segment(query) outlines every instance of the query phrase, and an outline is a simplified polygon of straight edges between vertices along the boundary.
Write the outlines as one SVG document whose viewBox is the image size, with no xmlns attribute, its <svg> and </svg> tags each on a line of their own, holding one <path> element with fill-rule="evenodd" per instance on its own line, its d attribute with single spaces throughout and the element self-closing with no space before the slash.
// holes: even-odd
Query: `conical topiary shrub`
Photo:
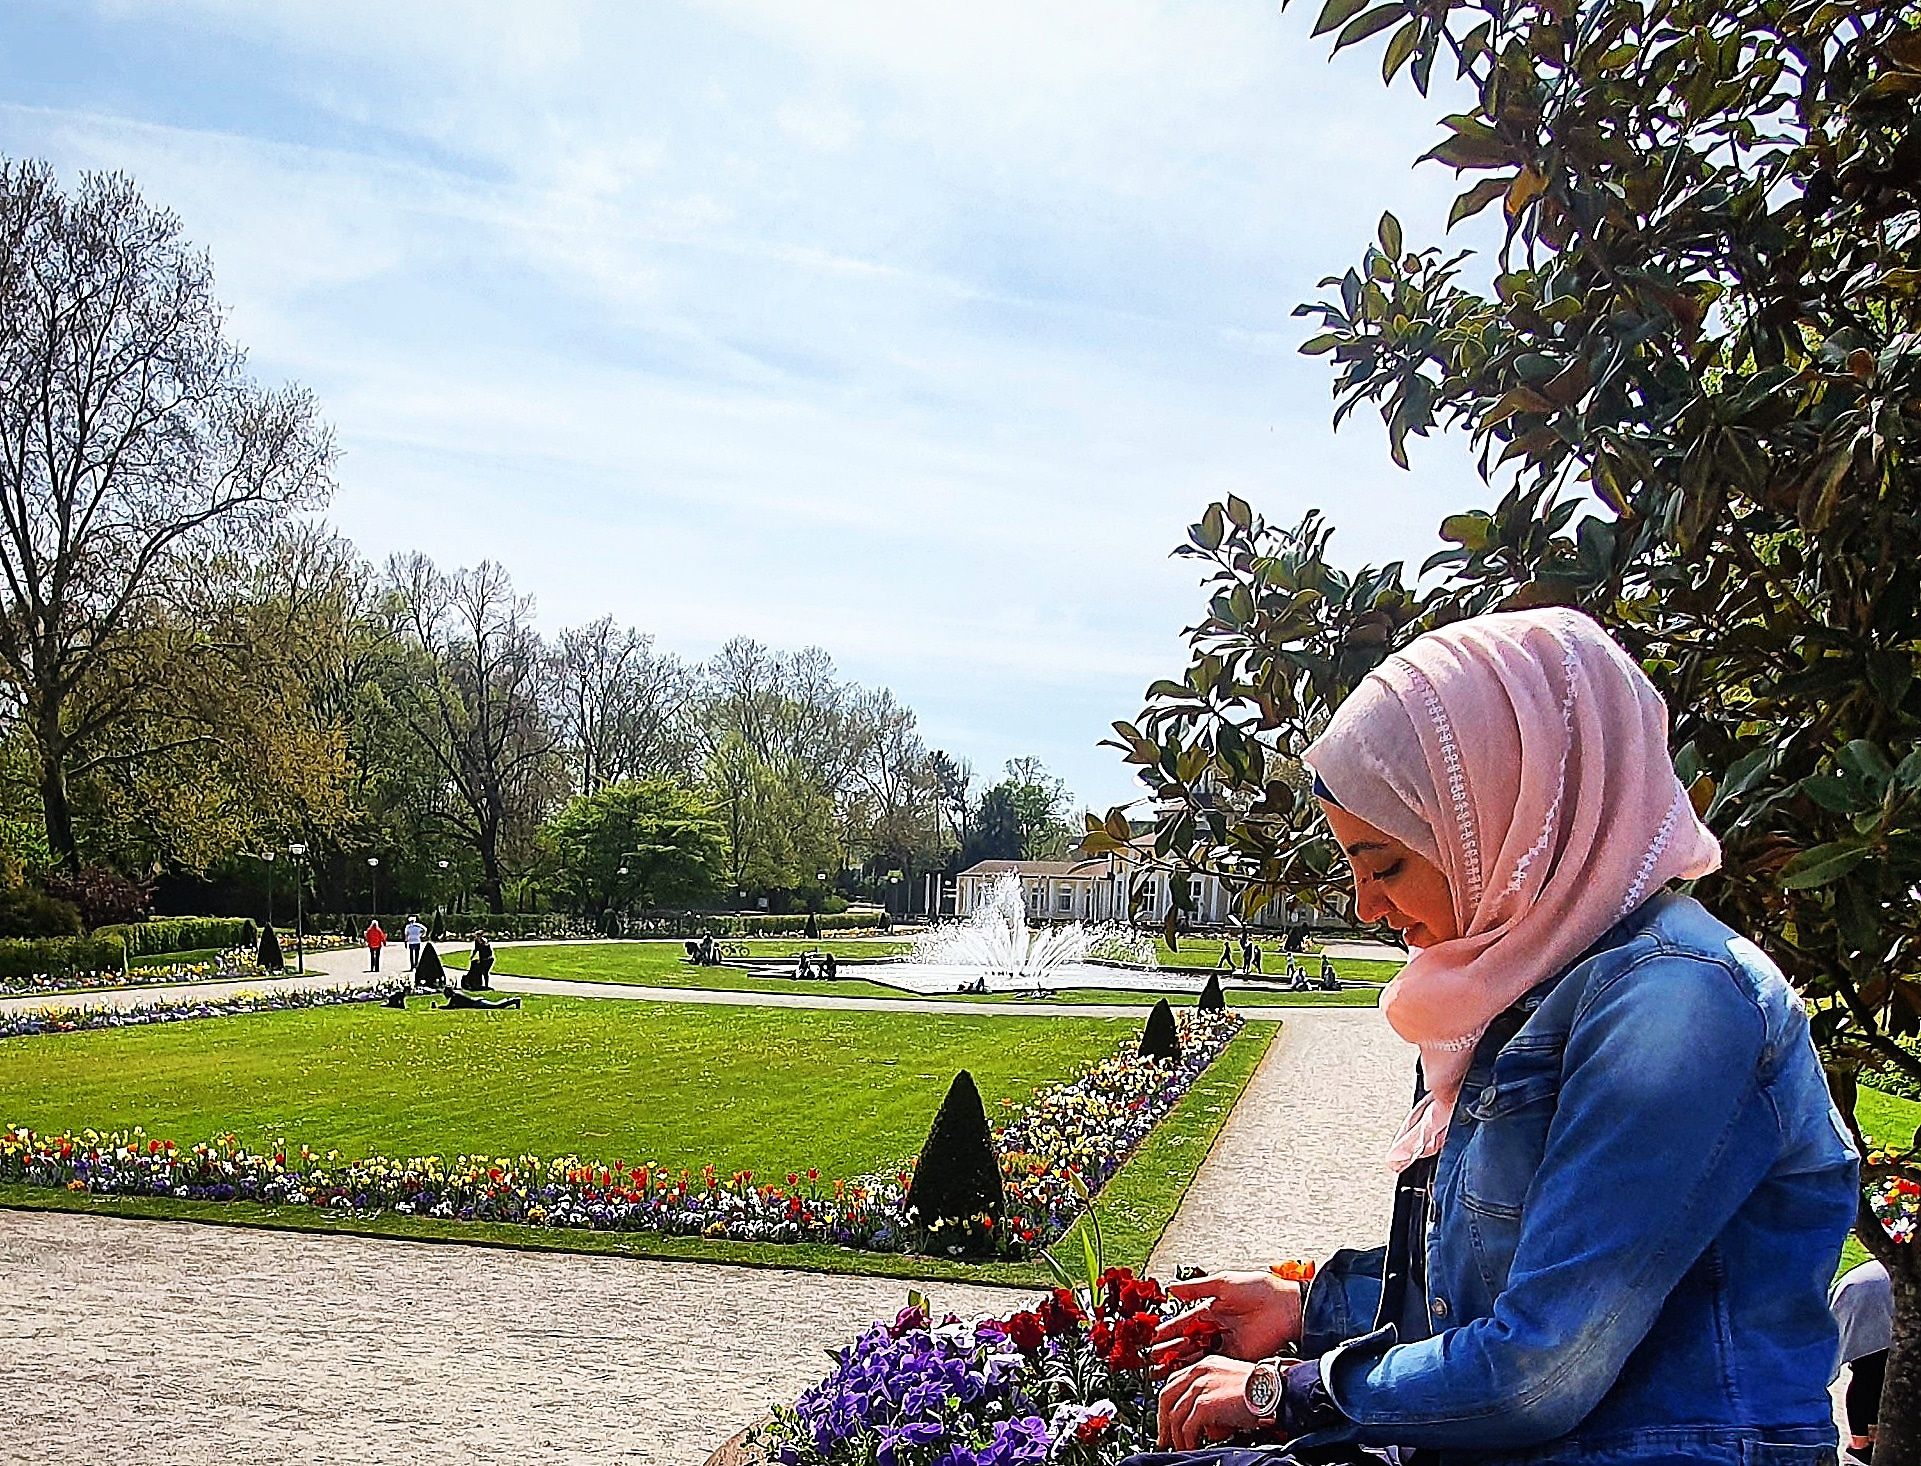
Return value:
<svg viewBox="0 0 1921 1466">
<path fill-rule="evenodd" d="M 1145 1025 L 1138 1053 L 1140 1057 L 1172 1062 L 1180 1060 L 1179 1040 L 1171 1007 L 1165 998 L 1160 998 L 1154 1006 Z"/>
<path fill-rule="evenodd" d="M 440 989 L 445 987 L 445 974 L 443 964 L 432 941 L 423 945 L 414 973 L 415 987 Z"/>
<path fill-rule="evenodd" d="M 618 912 L 610 908 L 603 912 L 600 923 L 600 929 L 601 935 L 607 938 L 619 938 L 622 934 L 621 922 Z"/>
<path fill-rule="evenodd" d="M 434 912 L 429 933 L 430 939 L 437 942 L 445 939 L 447 935 L 446 916 L 444 909 L 437 907 Z"/>
<path fill-rule="evenodd" d="M 275 928 L 270 923 L 262 930 L 257 949 L 258 964 L 265 973 L 282 973 L 285 967 L 284 956 Z"/>
<path fill-rule="evenodd" d="M 1226 1005 L 1223 991 L 1220 984 L 1218 973 L 1211 973 L 1196 1003 L 1196 1010 L 1202 1012 L 1216 1012 L 1225 1011 Z"/>
<path fill-rule="evenodd" d="M 1004 1197 L 1000 1169 L 981 1099 L 969 1071 L 958 1072 L 931 1126 L 905 1200 L 910 1222 L 926 1249 L 943 1252 L 986 1252 L 992 1245 L 992 1226 L 982 1222 L 985 1217 L 997 1225 L 1003 1215 Z"/>
</svg>

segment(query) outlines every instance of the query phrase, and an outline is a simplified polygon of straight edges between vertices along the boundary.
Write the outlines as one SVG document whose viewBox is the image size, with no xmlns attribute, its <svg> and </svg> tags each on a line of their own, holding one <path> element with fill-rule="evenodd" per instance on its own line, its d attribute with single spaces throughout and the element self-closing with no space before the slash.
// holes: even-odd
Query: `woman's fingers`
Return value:
<svg viewBox="0 0 1921 1466">
<path fill-rule="evenodd" d="M 1212 1274 L 1186 1280 L 1176 1280 L 1165 1284 L 1165 1291 L 1171 1296 L 1184 1301 L 1190 1301 L 1212 1297 L 1220 1290 L 1223 1280 L 1220 1275 Z"/>
<path fill-rule="evenodd" d="M 1191 1322 L 1208 1314 L 1211 1307 L 1211 1299 L 1203 1299 L 1180 1312 L 1161 1320 L 1157 1326 L 1155 1336 L 1156 1341 L 1175 1337 L 1186 1333 Z"/>
</svg>

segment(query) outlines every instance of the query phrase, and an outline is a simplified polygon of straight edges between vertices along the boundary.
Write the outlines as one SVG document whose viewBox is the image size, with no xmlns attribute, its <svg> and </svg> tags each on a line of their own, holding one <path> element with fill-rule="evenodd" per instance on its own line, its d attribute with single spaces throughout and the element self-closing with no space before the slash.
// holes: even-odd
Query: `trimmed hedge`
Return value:
<svg viewBox="0 0 1921 1466">
<path fill-rule="evenodd" d="M 129 962 L 156 954 L 207 949 L 227 950 L 238 947 L 254 947 L 259 939 L 259 930 L 255 922 L 247 918 L 209 917 L 171 917 L 121 925 L 101 926 L 92 934 L 95 939 L 113 940 L 123 944 Z"/>
<path fill-rule="evenodd" d="M 656 911 L 619 919 L 623 936 L 633 938 L 803 936 L 809 913 L 743 915 Z M 446 938 L 463 940 L 482 930 L 493 940 L 588 939 L 604 935 L 599 919 L 560 913 L 495 914 L 468 912 L 446 914 L 432 924 Z M 882 912 L 840 912 L 817 917 L 822 934 L 839 931 L 878 931 L 884 926 Z M 358 939 L 372 919 L 366 914 L 349 914 L 310 916 L 307 928 L 315 932 L 346 932 Z M 382 925 L 390 939 L 397 939 L 406 919 L 406 912 L 382 917 Z"/>
<path fill-rule="evenodd" d="M 46 976 L 60 978 L 122 970 L 125 948 L 118 938 L 95 937 L 0 939 L 0 980 Z"/>
</svg>

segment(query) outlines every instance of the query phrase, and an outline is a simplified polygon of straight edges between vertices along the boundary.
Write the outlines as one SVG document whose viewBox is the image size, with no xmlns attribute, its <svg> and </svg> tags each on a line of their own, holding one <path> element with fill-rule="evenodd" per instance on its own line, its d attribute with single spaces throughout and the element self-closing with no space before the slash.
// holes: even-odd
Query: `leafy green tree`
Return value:
<svg viewBox="0 0 1921 1466">
<path fill-rule="evenodd" d="M 1477 446 L 1485 473 L 1514 479 L 1497 510 L 1446 519 L 1438 589 L 1416 600 L 1397 565 L 1347 576 L 1328 565 L 1321 526 L 1272 529 L 1237 499 L 1210 507 L 1186 550 L 1210 564 L 1208 615 L 1192 630 L 1188 678 L 1156 684 L 1141 720 L 1118 727 L 1127 754 L 1170 801 L 1160 840 L 1248 877 L 1249 902 L 1328 886 L 1333 860 L 1284 764 L 1372 662 L 1425 626 L 1499 606 L 1565 602 L 1586 607 L 1638 655 L 1670 702 L 1677 761 L 1725 847 L 1727 869 L 1698 889 L 1714 910 L 1773 949 L 1807 996 L 1841 1111 L 1852 1124 L 1857 1079 L 1921 1069 L 1896 1039 L 1921 1027 L 1921 684 L 1921 488 L 1915 470 L 1921 408 L 1921 41 L 1912 4 L 1596 0 L 1596 4 L 1329 0 L 1316 30 L 1337 32 L 1336 49 L 1377 37 L 1389 81 L 1405 71 L 1424 93 L 1437 63 L 1452 67 L 1469 96 L 1429 158 L 1475 177 L 1454 207 L 1457 220 L 1499 204 L 1507 233 L 1490 290 L 1469 284 L 1460 255 L 1408 244 L 1391 214 L 1356 268 L 1328 279 L 1308 351 L 1334 359 L 1338 418 L 1373 402 L 1403 466 L 1408 436 L 1453 428 Z M 1921 1168 L 1909 1136 L 1876 1136 L 1856 1233 L 1891 1270 L 1898 1312 L 1877 1456 L 1907 1466 L 1921 1461 L 1921 1244 L 1891 1238 L 1870 1199 Z"/>
<path fill-rule="evenodd" d="M 592 795 L 575 796 L 547 825 L 541 838 L 557 858 L 557 884 L 564 899 L 577 912 L 594 913 L 634 906 L 647 907 L 703 904 L 718 893 L 725 871 L 722 834 L 699 792 L 681 781 L 657 778 L 606 786 Z"/>
<path fill-rule="evenodd" d="M 184 239 L 178 217 L 148 205 L 124 175 L 85 175 L 66 193 L 45 164 L 0 159 L 0 514 L 7 530 L 0 537 L 0 668 L 33 746 L 46 836 L 57 861 L 72 870 L 82 859 L 73 806 L 73 780 L 110 767 L 117 776 L 171 746 L 176 734 L 157 713 L 149 675 L 153 612 L 177 604 L 196 552 L 244 541 L 293 511 L 323 504 L 331 489 L 332 442 L 304 389 L 265 390 L 247 374 L 245 355 L 229 341 L 207 258 Z"/>
</svg>

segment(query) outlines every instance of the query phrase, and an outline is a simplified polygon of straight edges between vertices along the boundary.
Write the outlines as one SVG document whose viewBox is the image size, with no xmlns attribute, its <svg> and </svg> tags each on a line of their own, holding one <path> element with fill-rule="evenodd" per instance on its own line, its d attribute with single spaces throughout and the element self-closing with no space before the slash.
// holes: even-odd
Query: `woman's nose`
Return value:
<svg viewBox="0 0 1921 1466">
<path fill-rule="evenodd" d="M 1355 883 L 1355 904 L 1357 920 L 1363 924 L 1370 924 L 1380 920 L 1394 908 L 1382 893 L 1376 883 L 1358 878 Z"/>
</svg>

